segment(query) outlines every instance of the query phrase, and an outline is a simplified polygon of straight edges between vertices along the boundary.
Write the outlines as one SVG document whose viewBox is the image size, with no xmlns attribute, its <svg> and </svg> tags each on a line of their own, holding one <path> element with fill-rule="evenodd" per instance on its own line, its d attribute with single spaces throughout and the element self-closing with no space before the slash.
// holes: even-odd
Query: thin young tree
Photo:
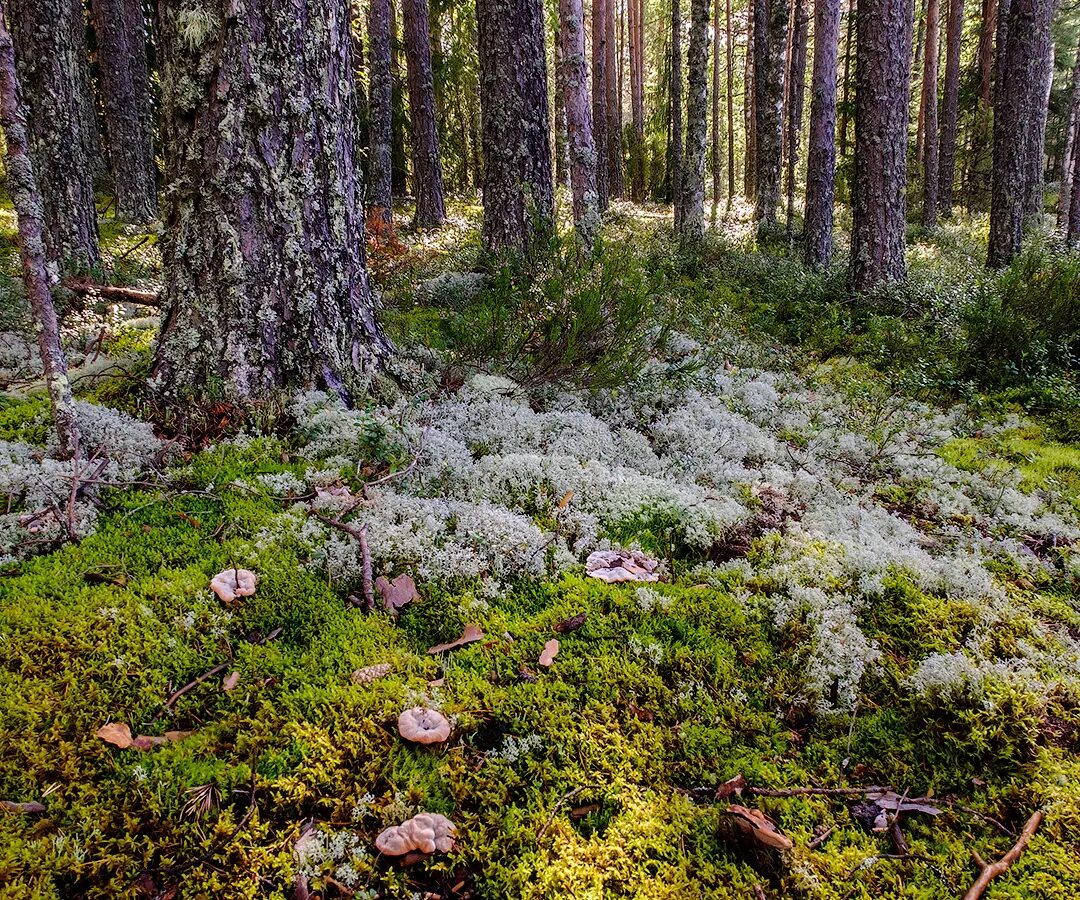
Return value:
<svg viewBox="0 0 1080 900">
<path fill-rule="evenodd" d="M 606 72 L 605 77 L 607 124 L 608 185 L 610 196 L 619 197 L 624 196 L 622 97 L 619 85 L 616 61 L 617 51 L 614 8 L 617 4 L 621 9 L 621 0 L 606 0 L 604 21 L 606 33 L 604 52 Z"/>
<path fill-rule="evenodd" d="M 849 147 L 851 96 L 851 63 L 855 42 L 855 29 L 857 13 L 856 0 L 849 0 L 846 18 L 843 73 L 841 78 L 843 87 L 839 118 L 839 157 L 842 161 L 847 158 Z"/>
<path fill-rule="evenodd" d="M 733 22 L 732 0 L 726 0 L 726 40 L 725 44 L 726 80 L 727 146 L 727 210 L 731 210 L 735 189 L 735 154 L 734 131 L 734 99 Z"/>
<path fill-rule="evenodd" d="M 691 22 L 688 53 L 688 79 L 686 144 L 683 192 L 682 234 L 686 240 L 692 242 L 700 240 L 704 233 L 704 186 L 707 121 L 709 0 L 691 0 Z"/>
<path fill-rule="evenodd" d="M 924 58 L 921 107 L 923 115 L 923 131 L 924 137 L 922 146 L 923 190 L 922 225 L 928 230 L 936 227 L 939 180 L 939 157 L 937 99 L 939 47 L 939 0 L 927 0 L 926 11 Z"/>
<path fill-rule="evenodd" d="M 555 182 L 556 186 L 571 187 L 570 167 L 570 151 L 565 94 L 566 86 L 564 82 L 565 68 L 563 57 L 562 40 L 560 34 L 560 24 L 557 18 L 555 23 L 553 44 L 555 57 L 554 126 L 554 150 Z M 590 114 L 590 142 L 592 137 L 591 132 L 591 111 Z M 588 88 L 586 84 L 586 96 L 588 100 Z"/>
<path fill-rule="evenodd" d="M 113 179 L 119 217 L 126 222 L 147 223 L 156 217 L 158 208 L 153 139 L 152 109 L 147 56 L 147 38 L 142 0 L 93 0 L 94 23 L 98 46 L 97 60 L 101 71 L 105 116 L 109 138 L 109 161 Z"/>
<path fill-rule="evenodd" d="M 946 30 L 946 58 L 938 164 L 939 170 L 938 206 L 942 215 L 948 217 L 952 212 L 955 178 L 962 34 L 964 19 L 964 0 L 948 0 L 948 18 Z"/>
<path fill-rule="evenodd" d="M 27 298 L 30 304 L 57 436 L 59 457 L 66 460 L 78 458 L 80 448 L 80 435 L 64 353 L 61 347 L 57 317 L 50 292 L 44 241 L 43 201 L 37 185 L 29 150 L 29 131 L 23 114 L 12 40 L 6 22 L 6 12 L 0 2 L 0 120 L 6 144 L 7 187 L 15 209 L 17 221 L 17 237 Z"/>
<path fill-rule="evenodd" d="M 86 54 L 84 30 L 75 27 L 76 16 L 81 22 L 82 8 L 75 0 L 8 0 L 17 69 L 25 103 L 32 161 L 43 203 L 46 255 L 53 265 L 92 268 L 101 266 L 93 178 L 101 162 L 92 151 L 93 138 L 87 132 L 97 127 L 88 111 L 92 109 L 84 73 Z"/>
<path fill-rule="evenodd" d="M 407 80 L 412 131 L 413 166 L 416 201 L 415 224 L 420 228 L 437 228 L 445 221 L 444 188 L 435 114 L 435 104 L 428 6 L 427 0 L 402 0 L 407 68 Z"/>
<path fill-rule="evenodd" d="M 631 107 L 634 150 L 632 156 L 632 176 L 631 191 L 633 198 L 639 202 L 644 199 L 645 188 L 644 143 L 644 9 L 643 0 L 629 0 L 629 5 L 633 13 L 630 24 L 631 38 L 630 46 L 631 100 Z"/>
<path fill-rule="evenodd" d="M 370 371 L 390 348 L 375 320 L 364 250 L 363 188 L 356 143 L 354 84 L 348 0 L 267 0 L 235 9 L 228 0 L 218 0 L 194 33 L 186 6 L 162 0 L 159 9 L 159 43 L 168 201 L 163 252 L 164 314 L 153 366 L 153 379 L 166 402 L 178 403 L 223 399 L 237 404 L 268 399 L 287 389 L 319 387 L 351 399 L 364 387 L 363 370 Z M 251 115 L 252 96 L 259 96 L 260 115 Z"/>
<path fill-rule="evenodd" d="M 747 200 L 754 201 L 757 174 L 756 155 L 756 108 L 754 78 L 754 27 L 755 5 L 754 0 L 747 0 L 746 8 L 747 12 L 744 66 L 744 89 L 743 106 L 745 143 L 744 156 L 744 195 Z"/>
<path fill-rule="evenodd" d="M 610 0 L 592 0 L 591 12 L 592 98 L 592 116 L 594 145 L 597 149 L 597 191 L 601 213 L 608 208 L 610 195 L 610 161 L 608 133 L 606 43 L 607 39 L 606 18 L 606 8 Z"/>
<path fill-rule="evenodd" d="M 910 5 L 902 0 L 861 0 L 856 26 L 855 165 L 853 192 L 853 217 L 851 263 L 851 284 L 856 293 L 866 291 L 883 282 L 901 280 L 906 276 L 905 235 L 908 107 L 911 58 L 912 27 Z"/>
<path fill-rule="evenodd" d="M 814 45 L 804 230 L 805 261 L 811 269 L 823 269 L 831 265 L 833 246 L 833 210 L 835 186 L 838 41 L 840 28 L 840 0 L 815 0 Z"/>
<path fill-rule="evenodd" d="M 1068 247 L 1075 247 L 1080 239 L 1080 152 L 1074 152 L 1072 179 L 1072 184 L 1066 230 L 1066 239 Z M 1074 143 L 1080 140 L 1080 133 L 1074 135 Z M 1075 127 L 1080 132 L 1080 120 Z"/>
<path fill-rule="evenodd" d="M 1069 94 L 1070 98 L 1066 118 L 1064 134 L 1064 144 L 1061 161 L 1060 184 L 1057 225 L 1064 232 L 1067 228 L 1072 195 L 1073 179 L 1073 158 L 1077 149 L 1076 139 L 1077 124 L 1080 119 L 1080 42 L 1078 42 L 1071 78 Z"/>
<path fill-rule="evenodd" d="M 712 126 L 711 159 L 712 189 L 711 218 L 712 227 L 716 228 L 719 199 L 721 194 L 722 175 L 721 164 L 721 58 L 720 53 L 721 39 L 721 0 L 714 0 L 713 9 L 712 81 Z"/>
<path fill-rule="evenodd" d="M 671 0 L 671 64 L 672 68 L 671 85 L 671 141 L 669 150 L 674 222 L 676 230 L 681 230 L 682 225 L 683 203 L 682 199 L 684 175 L 683 168 L 683 125 L 682 96 L 683 92 L 682 75 L 682 22 L 680 0 Z"/>
<path fill-rule="evenodd" d="M 585 48 L 584 24 L 581 0 L 559 0 L 559 22 L 561 50 L 561 66 L 560 81 L 562 85 L 569 148 L 574 220 L 579 235 L 586 248 L 591 248 L 600 227 L 600 214 L 596 186 L 597 155 L 593 137 Z"/>
<path fill-rule="evenodd" d="M 544 8 L 541 0 L 477 0 L 480 93 L 484 160 L 483 201 L 484 211 L 483 238 L 488 250 L 508 250 L 527 253 L 549 237 L 553 224 L 553 188 L 549 127 Z"/>
<path fill-rule="evenodd" d="M 788 105 L 786 119 L 787 127 L 785 136 L 787 169 L 786 178 L 787 198 L 786 221 L 786 237 L 789 248 L 793 245 L 794 237 L 793 221 L 794 214 L 796 171 L 801 140 L 801 130 L 804 108 L 805 76 L 809 23 L 809 17 L 806 5 L 807 0 L 794 0 L 791 18 L 791 32 L 788 74 Z"/>
<path fill-rule="evenodd" d="M 754 0 L 754 85 L 756 116 L 756 138 L 755 219 L 759 224 L 759 229 L 776 225 L 776 217 L 780 196 L 780 181 L 783 147 L 783 114 L 785 49 L 789 12 L 787 0 Z"/>
<path fill-rule="evenodd" d="M 392 110 L 393 86 L 391 39 L 391 22 L 393 14 L 390 0 L 370 0 L 368 14 L 369 145 L 369 180 L 366 202 L 369 220 L 374 229 L 387 230 L 392 226 L 393 160 L 393 114 Z"/>
</svg>

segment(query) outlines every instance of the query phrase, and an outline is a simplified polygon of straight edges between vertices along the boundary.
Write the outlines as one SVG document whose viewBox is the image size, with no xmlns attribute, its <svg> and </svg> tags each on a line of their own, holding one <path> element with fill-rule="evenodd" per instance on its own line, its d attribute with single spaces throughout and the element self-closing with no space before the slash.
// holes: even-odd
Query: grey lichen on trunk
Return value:
<svg viewBox="0 0 1080 900">
<path fill-rule="evenodd" d="M 671 187 L 673 206 L 674 223 L 676 230 L 681 230 L 683 207 L 683 112 L 682 107 L 683 89 L 682 38 L 682 21 L 680 0 L 671 0 L 671 64 L 672 68 L 671 87 L 671 130 L 670 153 Z"/>
<path fill-rule="evenodd" d="M 421 228 L 437 228 L 446 218 L 442 169 L 437 134 L 428 8 L 428 0 L 403 0 L 403 11 L 412 138 L 416 201 L 416 225 Z"/>
<path fill-rule="evenodd" d="M 688 52 L 688 79 L 686 145 L 682 188 L 683 210 L 681 217 L 681 230 L 685 238 L 691 242 L 700 240 L 704 233 L 704 187 L 707 120 L 709 0 L 691 0 L 691 22 Z"/>
<path fill-rule="evenodd" d="M 753 87 L 756 123 L 755 132 L 755 218 L 760 225 L 775 226 L 780 193 L 780 179 L 782 158 L 784 82 L 784 61 L 789 10 L 787 0 L 752 0 L 754 11 Z"/>
<path fill-rule="evenodd" d="M 597 149 L 597 186 L 599 207 L 602 212 L 608 208 L 610 196 L 609 172 L 610 168 L 610 155 L 605 148 L 609 148 L 607 102 L 608 94 L 607 85 L 606 44 L 607 40 L 606 7 L 609 0 L 592 0 L 590 16 L 592 63 L 591 79 L 592 85 L 592 116 L 594 145 Z"/>
<path fill-rule="evenodd" d="M 938 111 L 937 96 L 938 92 L 939 24 L 940 0 L 927 0 L 926 30 L 922 90 L 922 108 L 924 112 L 924 139 L 922 151 L 923 177 L 923 195 L 922 226 L 928 230 L 936 227 L 939 181 Z"/>
<path fill-rule="evenodd" d="M 358 163 L 348 1 L 336 0 L 161 0 L 159 8 L 167 179 L 166 235 L 163 244 L 165 313 L 154 363 L 155 386 L 169 400 L 221 398 L 239 402 L 261 399 L 284 389 L 323 387 L 348 398 L 364 385 L 362 377 L 390 349 L 376 322 L 365 259 L 362 179 Z"/>
<path fill-rule="evenodd" d="M 600 225 L 600 215 L 596 184 L 597 154 L 593 141 L 583 18 L 581 0 L 559 0 L 560 82 L 563 92 L 569 146 L 574 218 L 579 235 L 586 247 L 592 247 Z"/>
<path fill-rule="evenodd" d="M 390 0 L 371 0 L 368 15 L 369 133 L 369 172 L 367 202 L 368 213 L 382 225 L 389 227 L 392 221 L 393 120 L 392 107 L 393 79 L 391 65 L 391 21 L 392 10 Z"/>
<path fill-rule="evenodd" d="M 822 269 L 831 264 L 833 247 L 833 211 L 835 187 L 838 43 L 840 27 L 840 0 L 815 0 L 814 44 L 805 211 L 805 262 L 813 269 Z"/>
</svg>

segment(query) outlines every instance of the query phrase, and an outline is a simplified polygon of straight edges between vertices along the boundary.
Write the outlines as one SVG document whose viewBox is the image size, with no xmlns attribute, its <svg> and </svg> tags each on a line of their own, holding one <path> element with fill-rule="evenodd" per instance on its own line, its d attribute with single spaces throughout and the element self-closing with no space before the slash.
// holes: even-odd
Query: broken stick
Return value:
<svg viewBox="0 0 1080 900">
<path fill-rule="evenodd" d="M 963 900 L 979 900 L 992 880 L 1005 872 L 1020 856 L 1041 823 L 1043 818 L 1042 810 L 1035 812 L 1028 820 L 1015 844 L 1011 847 L 1007 853 L 994 863 L 989 864 L 984 861 L 977 851 L 972 850 L 972 856 L 981 870 L 977 880 L 964 896 Z"/>
</svg>

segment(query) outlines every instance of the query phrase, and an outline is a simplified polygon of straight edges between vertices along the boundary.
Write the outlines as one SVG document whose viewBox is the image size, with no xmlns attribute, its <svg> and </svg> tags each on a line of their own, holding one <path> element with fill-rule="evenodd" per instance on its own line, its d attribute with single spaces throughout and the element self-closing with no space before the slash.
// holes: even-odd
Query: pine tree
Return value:
<svg viewBox="0 0 1080 900">
<path fill-rule="evenodd" d="M 597 153 L 593 141 L 591 112 L 589 102 L 583 14 L 581 0 L 560 0 L 559 15 L 561 54 L 561 77 L 568 136 L 574 217 L 578 232 L 586 247 L 591 247 L 599 230 L 600 216 L 596 185 L 596 167 Z"/>
<path fill-rule="evenodd" d="M 416 200 L 415 222 L 419 228 L 437 228 L 446 218 L 442 169 L 437 134 L 428 9 L 428 0 L 403 0 L 403 12 L 410 114 L 412 129 L 413 165 Z"/>
<path fill-rule="evenodd" d="M 840 26 L 840 0 L 815 0 L 814 45 L 805 214 L 805 261 L 812 269 L 823 269 L 831 263 L 833 246 L 833 208 L 835 187 L 838 41 Z"/>
<path fill-rule="evenodd" d="M 681 226 L 684 237 L 691 242 L 700 240 L 704 233 L 704 184 L 707 131 L 707 117 L 709 0 L 691 0 L 691 23 L 688 53 L 688 80 L 686 146 L 682 193 L 683 207 Z"/>
<path fill-rule="evenodd" d="M 774 226 L 780 197 L 780 180 L 783 146 L 784 61 L 789 10 L 787 0 L 754 0 L 754 85 L 756 124 L 755 132 L 756 138 L 755 218 L 761 226 Z"/>
<path fill-rule="evenodd" d="M 369 216 L 376 227 L 389 227 L 392 221 L 393 135 L 393 119 L 392 106 L 393 88 L 391 38 L 392 9 L 390 0 L 370 0 L 368 15 L 369 55 L 368 62 L 369 88 L 369 164 L 368 193 L 366 203 Z"/>
</svg>

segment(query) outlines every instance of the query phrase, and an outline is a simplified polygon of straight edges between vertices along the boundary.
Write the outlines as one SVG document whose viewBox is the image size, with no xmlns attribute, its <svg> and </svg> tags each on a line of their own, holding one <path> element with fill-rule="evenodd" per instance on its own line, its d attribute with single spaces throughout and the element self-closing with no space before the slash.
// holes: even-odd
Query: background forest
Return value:
<svg viewBox="0 0 1080 900">
<path fill-rule="evenodd" d="M 1072 899 L 1080 895 L 1080 210 L 1080 11 L 1046 0 L 199 0 L 0 0 L 0 115 L 4 144 L 0 224 L 0 898 L 529 898 Z"/>
</svg>

